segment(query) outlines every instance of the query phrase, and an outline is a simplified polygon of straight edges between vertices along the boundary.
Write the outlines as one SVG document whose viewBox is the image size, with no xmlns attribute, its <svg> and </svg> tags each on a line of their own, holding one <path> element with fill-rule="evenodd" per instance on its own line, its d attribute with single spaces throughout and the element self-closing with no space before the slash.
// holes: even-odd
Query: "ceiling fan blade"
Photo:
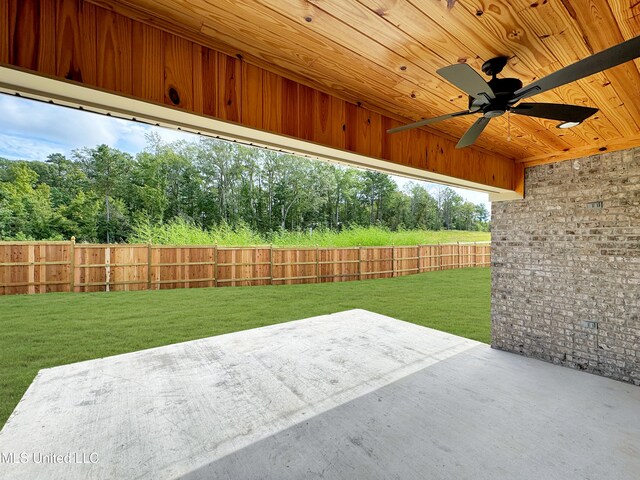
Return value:
<svg viewBox="0 0 640 480">
<path fill-rule="evenodd" d="M 439 69 L 437 73 L 451 83 L 469 95 L 475 98 L 485 99 L 489 100 L 495 98 L 495 95 L 491 88 L 481 75 L 467 64 L 463 63 L 459 63 Z"/>
<path fill-rule="evenodd" d="M 640 57 L 640 36 L 636 37 L 597 53 L 546 76 L 518 90 L 514 94 L 514 98 L 510 103 L 512 104 L 519 100 L 544 92 L 602 71 L 634 59 Z"/>
<path fill-rule="evenodd" d="M 471 145 L 475 142 L 489 122 L 491 118 L 481 117 L 470 127 L 462 137 L 456 146 L 457 149 L 463 148 Z"/>
<path fill-rule="evenodd" d="M 454 117 L 468 115 L 475 112 L 465 111 L 461 111 L 437 117 L 426 119 L 413 123 L 394 128 L 387 130 L 388 135 L 406 130 L 415 128 L 434 123 Z"/>
<path fill-rule="evenodd" d="M 520 103 L 517 107 L 511 108 L 511 112 L 516 114 L 528 116 L 568 122 L 576 122 L 580 123 L 598 111 L 599 110 L 595 108 L 564 104 L 542 103 Z"/>
</svg>

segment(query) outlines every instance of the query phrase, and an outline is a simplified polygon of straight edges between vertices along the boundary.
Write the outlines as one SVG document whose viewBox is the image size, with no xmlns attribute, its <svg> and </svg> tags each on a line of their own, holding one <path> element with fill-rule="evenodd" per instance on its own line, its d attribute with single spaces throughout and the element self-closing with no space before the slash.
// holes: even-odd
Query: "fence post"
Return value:
<svg viewBox="0 0 640 480">
<path fill-rule="evenodd" d="M 105 291 L 108 292 L 110 291 L 110 285 L 111 269 L 110 265 L 111 261 L 110 257 L 111 255 L 111 250 L 109 246 L 108 246 L 106 247 L 105 248 Z"/>
<path fill-rule="evenodd" d="M 150 290 L 152 289 L 152 246 L 150 242 L 148 242 L 147 245 L 148 260 L 147 265 L 147 289 Z"/>
<path fill-rule="evenodd" d="M 417 246 L 417 255 L 416 253 L 417 261 L 417 273 L 421 273 L 421 246 L 419 243 Z"/>
<path fill-rule="evenodd" d="M 358 280 L 362 280 L 362 247 L 360 246 L 358 246 Z"/>
<path fill-rule="evenodd" d="M 458 269 L 462 268 L 462 258 L 460 246 L 460 242 L 457 242 L 457 267 Z"/>
<path fill-rule="evenodd" d="M 317 244 L 316 247 L 316 283 L 320 283 L 320 276 L 319 257 L 319 249 Z"/>
<path fill-rule="evenodd" d="M 190 276 L 190 265 L 183 265 L 182 267 L 183 279 L 185 280 L 183 284 L 183 288 L 190 288 L 191 282 L 189 281 L 191 277 Z M 182 263 L 189 263 L 191 260 L 191 249 L 186 248 L 188 249 L 184 249 L 182 259 Z"/>
<path fill-rule="evenodd" d="M 27 247 L 27 263 L 28 261 L 27 269 L 28 275 L 27 294 L 35 294 L 35 271 L 36 267 L 35 262 L 35 244 L 28 244 Z M 47 278 L 45 276 L 44 280 L 41 275 L 40 282 L 47 282 Z M 41 287 L 43 285 L 39 285 L 39 292 Z M 45 286 L 45 292 L 46 290 L 46 284 Z"/>
<path fill-rule="evenodd" d="M 218 261 L 218 247 L 216 243 L 214 246 L 214 287 L 218 287 L 219 270 Z"/>
<path fill-rule="evenodd" d="M 73 293 L 75 289 L 75 236 L 72 236 L 70 240 L 70 246 L 69 253 L 70 257 L 69 262 L 69 269 L 70 267 L 69 273 L 70 277 L 69 282 L 70 288 L 70 292 Z"/>
<path fill-rule="evenodd" d="M 437 245 L 438 247 L 438 257 L 437 255 L 438 261 L 438 270 L 443 270 L 442 261 L 442 246 L 439 241 Z"/>
<path fill-rule="evenodd" d="M 397 274 L 396 269 L 396 249 L 394 244 L 392 244 L 392 277 L 396 277 Z"/>
<path fill-rule="evenodd" d="M 273 259 L 273 246 L 274 245 L 270 244 L 270 258 L 269 273 L 270 285 L 273 285 Z"/>
<path fill-rule="evenodd" d="M 474 242 L 474 261 L 473 266 L 474 268 L 477 267 L 477 242 Z"/>
</svg>

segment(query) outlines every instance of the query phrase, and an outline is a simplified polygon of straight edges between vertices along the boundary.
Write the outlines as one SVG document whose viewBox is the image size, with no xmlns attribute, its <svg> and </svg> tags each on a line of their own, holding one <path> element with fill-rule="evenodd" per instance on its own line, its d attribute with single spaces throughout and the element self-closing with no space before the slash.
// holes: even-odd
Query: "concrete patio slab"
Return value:
<svg viewBox="0 0 640 480">
<path fill-rule="evenodd" d="M 350 311 L 49 369 L 40 372 L 0 434 L 0 479 L 141 478 L 166 479 L 300 479 L 305 478 L 361 479 L 513 479 L 638 479 L 640 470 L 640 388 L 492 349 L 487 345 L 361 310 Z"/>
</svg>

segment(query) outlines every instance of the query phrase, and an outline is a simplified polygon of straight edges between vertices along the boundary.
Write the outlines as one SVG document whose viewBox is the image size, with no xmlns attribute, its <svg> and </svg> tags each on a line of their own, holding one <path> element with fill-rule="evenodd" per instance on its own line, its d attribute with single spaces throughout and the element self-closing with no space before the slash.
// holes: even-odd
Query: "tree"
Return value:
<svg viewBox="0 0 640 480">
<path fill-rule="evenodd" d="M 427 187 L 413 183 L 400 191 L 390 176 L 379 172 L 357 170 L 282 153 L 209 138 L 167 143 L 155 132 L 147 136 L 147 147 L 134 157 L 104 144 L 75 151 L 70 158 L 58 153 L 50 155 L 42 162 L 9 161 L 0 158 L 0 182 L 2 186 L 0 205 L 0 234 L 5 238 L 27 237 L 35 239 L 74 236 L 83 241 L 127 241 L 133 225 L 190 225 L 204 229 L 224 225 L 234 228 L 247 228 L 266 237 L 278 230 L 340 229 L 351 226 L 379 225 L 393 230 L 407 228 L 436 229 L 488 229 L 489 214 L 484 206 L 466 202 L 449 187 L 438 187 L 437 192 L 430 192 Z"/>
<path fill-rule="evenodd" d="M 485 223 L 489 221 L 490 214 L 485 205 L 485 204 L 481 203 L 474 206 L 474 210 L 475 216 L 476 221 Z"/>
<path fill-rule="evenodd" d="M 410 203 L 412 221 L 409 226 L 415 228 L 433 230 L 439 230 L 442 226 L 437 200 L 431 196 L 427 189 L 417 184 L 412 184 L 409 189 L 409 193 L 411 198 L 411 205 Z"/>
<path fill-rule="evenodd" d="M 236 152 L 236 145 L 228 142 L 221 142 L 210 139 L 202 138 L 195 151 L 195 159 L 198 169 L 202 172 L 205 192 L 217 200 L 215 211 L 216 222 L 234 223 L 235 218 L 234 211 L 234 205 L 235 199 L 233 195 L 234 179 L 236 172 L 234 166 L 234 159 Z"/>
<path fill-rule="evenodd" d="M 55 153 L 48 156 L 46 162 L 48 166 L 47 172 L 49 180 L 40 175 L 40 181 L 48 184 L 51 188 L 52 198 L 52 202 L 55 207 L 68 204 L 77 194 L 87 187 L 87 177 L 78 164 L 72 161 L 59 153 Z"/>
<path fill-rule="evenodd" d="M 413 222 L 411 207 L 411 198 L 402 192 L 395 190 L 389 195 L 384 213 L 384 225 L 393 230 L 404 229 L 408 228 Z"/>
<path fill-rule="evenodd" d="M 60 214 L 67 221 L 60 225 L 59 229 L 64 238 L 76 237 L 76 240 L 80 242 L 98 242 L 102 236 L 98 232 L 98 228 L 99 218 L 101 214 L 101 199 L 92 193 L 86 194 L 81 190 L 68 204 L 60 207 Z"/>
<path fill-rule="evenodd" d="M 457 194 L 450 187 L 445 187 L 439 190 L 438 201 L 440 212 L 441 221 L 444 229 L 454 229 L 456 226 L 456 217 L 459 213 L 459 210 L 463 202 L 463 200 L 461 196 Z"/>
<path fill-rule="evenodd" d="M 117 211 L 113 212 L 111 205 L 113 199 L 120 199 L 126 196 L 125 191 L 129 187 L 128 180 L 133 163 L 132 156 L 103 144 L 92 149 L 88 148 L 75 151 L 74 155 L 82 166 L 84 171 L 91 182 L 95 191 L 104 198 L 104 213 L 105 217 L 102 223 L 104 227 L 104 237 L 109 244 L 112 239 L 112 228 L 121 229 L 117 222 L 122 221 L 124 212 L 120 211 L 125 205 L 119 205 Z M 112 213 L 117 214 L 112 221 Z"/>
<path fill-rule="evenodd" d="M 382 221 L 384 209 L 387 201 L 390 197 L 397 189 L 397 185 L 393 182 L 389 176 L 383 173 L 366 170 L 361 175 L 362 188 L 361 193 L 364 200 L 368 205 L 369 209 L 369 224 L 371 225 Z"/>
<path fill-rule="evenodd" d="M 44 184 L 37 184 L 38 176 L 34 171 L 22 163 L 17 163 L 9 168 L 6 182 L 0 182 L 0 237 L 5 238 L 29 238 L 36 239 L 53 237 L 57 233 L 51 228 L 55 215 L 51 204 L 50 187 Z"/>
<path fill-rule="evenodd" d="M 475 229 L 475 210 L 474 212 L 475 205 L 470 202 L 464 202 L 458 206 L 456 213 L 455 211 L 454 224 L 455 228 L 459 230 L 471 230 Z"/>
<path fill-rule="evenodd" d="M 98 238 L 107 238 L 107 243 L 111 242 L 120 243 L 126 241 L 131 232 L 131 218 L 128 213 L 127 207 L 121 199 L 112 199 L 109 203 L 102 204 L 97 218 L 97 222 L 96 226 Z M 106 209 L 109 209 L 109 215 L 106 214 Z"/>
</svg>

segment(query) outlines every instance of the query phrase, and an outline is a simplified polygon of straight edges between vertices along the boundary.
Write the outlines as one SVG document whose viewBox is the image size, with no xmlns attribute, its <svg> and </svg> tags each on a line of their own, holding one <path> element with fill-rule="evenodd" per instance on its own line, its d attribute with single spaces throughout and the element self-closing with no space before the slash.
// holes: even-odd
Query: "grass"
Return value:
<svg viewBox="0 0 640 480">
<path fill-rule="evenodd" d="M 272 245 L 282 247 L 311 246 L 334 247 L 408 245 L 465 242 L 489 242 L 490 232 L 446 230 L 437 231 L 425 230 L 408 230 L 392 231 L 379 227 L 354 227 L 338 232 L 327 230 L 316 230 L 312 233 L 300 231 L 295 232 L 281 231 L 268 236 L 262 236 L 245 226 L 231 227 L 223 225 L 209 230 L 203 230 L 180 219 L 168 224 L 154 226 L 147 223 L 137 224 L 135 233 L 128 243 L 145 243 L 177 245 L 188 244 L 217 244 L 223 246 L 233 246 Z"/>
<path fill-rule="evenodd" d="M 247 329 L 356 308 L 368 310 L 488 343 L 490 339 L 490 269 L 481 268 L 440 271 L 388 279 L 306 285 L 126 292 L 0 296 L 0 427 L 4 423 L 40 369 Z"/>
<path fill-rule="evenodd" d="M 467 242 L 490 242 L 490 232 L 446 230 L 439 231 L 417 230 L 391 231 L 377 227 L 357 227 L 340 232 L 326 231 L 317 231 L 310 235 L 304 232 L 284 232 L 276 234 L 273 239 L 273 244 L 277 246 L 310 246 L 333 247 L 371 246 L 408 245 Z"/>
</svg>

